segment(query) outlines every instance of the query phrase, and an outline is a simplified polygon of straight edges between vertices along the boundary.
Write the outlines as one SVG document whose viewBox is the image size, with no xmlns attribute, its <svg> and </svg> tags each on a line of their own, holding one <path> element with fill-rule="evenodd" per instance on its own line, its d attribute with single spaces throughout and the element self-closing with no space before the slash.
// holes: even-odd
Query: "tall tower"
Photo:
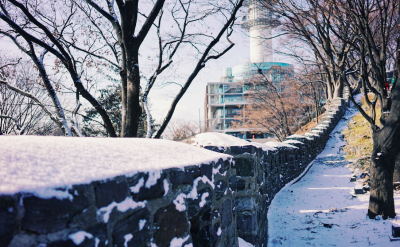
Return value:
<svg viewBox="0 0 400 247">
<path fill-rule="evenodd" d="M 255 133 L 255 129 L 233 127 L 238 120 L 247 121 L 245 106 L 253 104 L 249 99 L 254 90 L 248 85 L 249 80 L 256 79 L 261 72 L 269 78 L 275 85 L 279 85 L 286 78 L 292 76 L 293 70 L 293 65 L 287 63 L 273 62 L 273 55 L 271 33 L 272 29 L 280 25 L 279 21 L 265 5 L 275 5 L 278 0 L 245 0 L 244 6 L 248 7 L 248 13 L 242 19 L 242 28 L 249 30 L 250 38 L 250 63 L 238 65 L 231 68 L 224 68 L 223 75 L 219 82 L 208 82 L 206 91 L 205 106 L 207 129 L 211 131 L 226 133 L 238 137 L 246 139 L 262 139 L 272 136 L 267 129 L 261 133 Z"/>
<path fill-rule="evenodd" d="M 247 0 L 244 5 L 248 7 L 248 15 L 243 17 L 243 21 L 242 28 L 249 30 L 250 42 L 250 63 L 256 63 L 273 62 L 273 56 L 272 45 L 271 32 L 273 28 L 279 25 L 279 21 L 273 17 L 271 13 L 260 0 Z M 272 4 L 273 0 L 269 2 Z"/>
</svg>

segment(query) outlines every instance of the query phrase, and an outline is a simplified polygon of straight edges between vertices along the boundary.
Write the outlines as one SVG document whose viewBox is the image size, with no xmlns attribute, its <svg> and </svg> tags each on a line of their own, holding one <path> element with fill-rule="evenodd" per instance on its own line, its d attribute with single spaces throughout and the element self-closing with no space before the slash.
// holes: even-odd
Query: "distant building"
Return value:
<svg viewBox="0 0 400 247">
<path fill-rule="evenodd" d="M 245 110 L 241 111 L 246 104 L 252 104 L 248 100 L 248 96 L 252 89 L 246 82 L 246 80 L 251 78 L 255 75 L 259 74 L 259 69 L 261 69 L 262 73 L 268 76 L 270 80 L 279 87 L 280 83 L 284 78 L 286 76 L 291 76 L 293 72 L 293 65 L 285 63 L 267 62 L 266 63 L 248 64 L 241 65 L 231 68 L 225 68 L 223 71 L 223 75 L 219 82 L 211 82 L 207 83 L 205 104 L 206 112 L 205 120 L 206 120 L 208 131 L 212 131 L 226 133 L 245 139 L 249 139 L 266 138 L 270 137 L 269 133 L 255 134 L 249 129 L 231 129 L 232 122 L 239 120 L 234 118 L 240 117 L 245 120 L 246 119 Z"/>
<path fill-rule="evenodd" d="M 247 97 L 251 90 L 245 82 L 255 76 L 263 74 L 278 87 L 284 78 L 293 74 L 293 65 L 287 63 L 273 62 L 272 42 L 271 35 L 271 29 L 279 24 L 278 20 L 267 10 L 259 5 L 259 1 L 255 0 L 250 0 L 245 2 L 248 7 L 248 16 L 242 17 L 243 21 L 242 28 L 249 30 L 250 36 L 250 59 L 251 63 L 240 65 L 230 68 L 224 68 L 222 77 L 219 82 L 211 82 L 207 83 L 205 102 L 205 121 L 208 131 L 220 132 L 230 134 L 245 139 L 251 139 L 266 138 L 270 137 L 270 133 L 252 134 L 254 130 L 246 129 L 231 129 L 232 124 L 239 115 L 245 121 L 245 111 L 241 111 L 245 105 L 250 104 Z"/>
</svg>

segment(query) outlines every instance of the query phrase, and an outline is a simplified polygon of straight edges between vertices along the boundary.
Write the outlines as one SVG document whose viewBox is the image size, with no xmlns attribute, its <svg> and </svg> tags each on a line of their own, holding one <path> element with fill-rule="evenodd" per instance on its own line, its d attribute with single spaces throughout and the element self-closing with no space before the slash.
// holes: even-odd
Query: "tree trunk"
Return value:
<svg viewBox="0 0 400 247">
<path fill-rule="evenodd" d="M 393 195 L 393 176 L 394 168 L 396 157 L 390 153 L 384 152 L 385 141 L 386 141 L 384 130 L 383 129 L 373 133 L 373 137 L 374 145 L 370 165 L 370 182 L 371 180 L 370 196 L 368 212 L 368 216 L 372 219 L 377 215 L 382 215 L 383 219 L 390 218 L 394 218 L 395 216 L 394 200 Z"/>
<path fill-rule="evenodd" d="M 343 91 L 344 83 L 342 77 L 338 77 L 338 82 L 335 86 L 333 97 L 334 98 L 342 98 L 343 96 Z"/>
<path fill-rule="evenodd" d="M 123 101 L 122 114 L 121 137 L 137 137 L 138 128 L 142 110 L 139 99 L 140 91 L 139 51 L 140 42 L 135 35 L 135 29 L 137 5 L 131 1 L 127 1 L 124 10 L 122 21 L 122 36 L 124 41 L 122 45 L 124 52 L 126 75 L 124 70 L 121 74 L 122 87 L 122 103 Z"/>
<path fill-rule="evenodd" d="M 330 80 L 329 75 L 327 75 L 326 82 L 326 95 L 327 93 L 326 98 L 327 102 L 330 102 L 333 98 L 333 87 L 331 79 Z"/>
<path fill-rule="evenodd" d="M 139 124 L 139 120 L 142 112 L 140 105 L 139 97 L 140 93 L 140 79 L 139 68 L 137 59 L 139 54 L 134 54 L 134 57 L 128 65 L 130 68 L 127 69 L 126 99 L 121 99 L 126 102 L 126 107 L 125 112 L 123 115 L 122 124 L 121 137 L 137 137 L 138 128 Z"/>
<path fill-rule="evenodd" d="M 396 158 L 394 169 L 393 178 L 393 184 L 395 183 L 399 183 L 400 181 L 400 153 Z"/>
<path fill-rule="evenodd" d="M 382 215 L 385 220 L 388 217 L 392 218 L 395 217 L 395 212 L 393 194 L 393 175 L 396 163 L 400 165 L 400 142 L 398 141 L 400 138 L 400 84 L 396 83 L 392 96 L 392 104 L 391 111 L 383 128 L 373 132 L 373 149 L 370 166 L 371 182 L 371 192 L 368 213 L 369 217 L 373 218 L 377 215 Z"/>
<path fill-rule="evenodd" d="M 318 106 L 319 104 L 317 100 L 316 103 L 315 108 L 316 106 L 315 110 L 316 109 L 315 111 L 316 115 L 316 121 L 318 124 L 319 112 L 319 107 Z"/>
</svg>

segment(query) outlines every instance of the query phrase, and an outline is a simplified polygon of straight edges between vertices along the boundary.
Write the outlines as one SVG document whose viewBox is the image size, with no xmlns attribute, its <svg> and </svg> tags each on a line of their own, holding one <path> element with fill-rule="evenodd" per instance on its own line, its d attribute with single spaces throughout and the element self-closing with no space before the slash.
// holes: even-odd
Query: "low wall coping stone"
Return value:
<svg viewBox="0 0 400 247">
<path fill-rule="evenodd" d="M 165 140 L 160 140 L 137 138 L 81 138 L 59 137 L 23 136 L 0 136 L 0 143 L 0 195 L 10 195 L 21 192 L 33 193 L 41 198 L 67 198 L 71 196 L 67 191 L 55 190 L 55 188 L 71 188 L 72 185 L 87 184 L 93 181 L 110 179 L 121 175 L 132 176 L 139 172 L 148 172 L 150 177 L 144 186 L 149 187 L 154 183 L 160 175 L 161 170 L 171 168 L 182 168 L 194 165 L 199 165 L 212 162 L 216 162 L 220 159 L 226 160 L 231 158 L 232 156 L 194 147 L 181 143 Z"/>
</svg>

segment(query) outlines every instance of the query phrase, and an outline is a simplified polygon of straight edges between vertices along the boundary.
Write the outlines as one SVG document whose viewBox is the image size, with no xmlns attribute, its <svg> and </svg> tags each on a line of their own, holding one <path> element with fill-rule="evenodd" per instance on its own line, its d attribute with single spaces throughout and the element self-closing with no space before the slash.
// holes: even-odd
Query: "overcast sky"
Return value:
<svg viewBox="0 0 400 247">
<path fill-rule="evenodd" d="M 180 120 L 178 119 L 188 120 L 199 121 L 199 108 L 201 113 L 200 116 L 203 125 L 205 91 L 207 82 L 216 82 L 220 80 L 223 68 L 231 67 L 249 62 L 249 38 L 244 34 L 238 33 L 232 40 L 236 45 L 226 54 L 221 58 L 217 60 L 210 60 L 196 78 L 186 93 L 182 98 L 175 111 L 173 119 Z M 153 116 L 155 120 L 161 120 L 166 114 L 172 99 L 168 93 L 168 89 L 160 89 L 151 93 L 151 99 Z"/>
</svg>

